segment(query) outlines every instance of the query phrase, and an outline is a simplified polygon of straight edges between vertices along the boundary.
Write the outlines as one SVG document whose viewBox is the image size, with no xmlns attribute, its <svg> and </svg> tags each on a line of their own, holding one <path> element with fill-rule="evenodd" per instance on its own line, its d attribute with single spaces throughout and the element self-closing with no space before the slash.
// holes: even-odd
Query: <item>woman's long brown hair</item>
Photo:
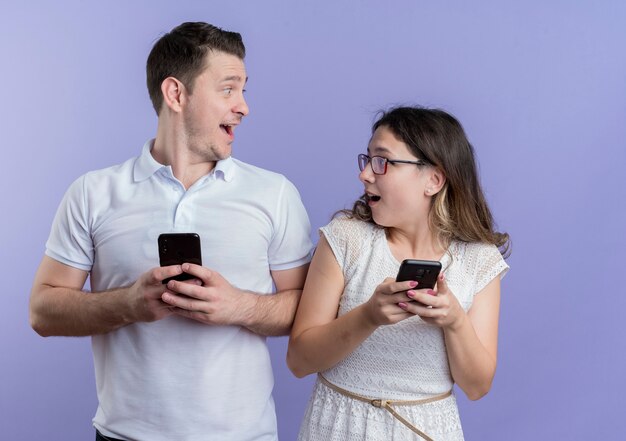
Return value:
<svg viewBox="0 0 626 441">
<path fill-rule="evenodd" d="M 429 218 L 429 224 L 436 237 L 445 248 L 453 240 L 468 242 L 480 242 L 496 245 L 505 258 L 510 255 L 510 239 L 508 234 L 496 231 L 493 218 L 480 185 L 473 148 L 469 142 L 460 123 L 451 115 L 441 110 L 415 107 L 396 107 L 382 113 L 381 117 L 373 125 L 372 134 L 380 127 L 386 127 L 400 140 L 405 143 L 411 152 L 418 158 L 443 171 L 447 180 L 442 189 L 433 197 Z M 354 204 L 352 209 L 339 211 L 351 217 L 375 224 L 364 194 Z"/>
</svg>

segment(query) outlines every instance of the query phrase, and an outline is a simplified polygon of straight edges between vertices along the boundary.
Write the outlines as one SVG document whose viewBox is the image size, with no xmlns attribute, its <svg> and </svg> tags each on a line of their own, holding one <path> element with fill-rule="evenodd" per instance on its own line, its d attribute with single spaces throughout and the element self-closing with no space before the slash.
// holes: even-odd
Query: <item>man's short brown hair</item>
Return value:
<svg viewBox="0 0 626 441">
<path fill-rule="evenodd" d="M 226 31 L 207 23 L 201 22 L 187 22 L 178 26 L 163 36 L 156 42 L 149 55 L 146 67 L 148 91 L 155 110 L 158 116 L 164 99 L 161 90 L 161 84 L 167 77 L 174 77 L 183 83 L 191 93 L 196 77 L 205 69 L 206 55 L 212 51 L 218 51 L 233 55 L 243 60 L 245 56 L 245 48 L 240 33 Z"/>
</svg>

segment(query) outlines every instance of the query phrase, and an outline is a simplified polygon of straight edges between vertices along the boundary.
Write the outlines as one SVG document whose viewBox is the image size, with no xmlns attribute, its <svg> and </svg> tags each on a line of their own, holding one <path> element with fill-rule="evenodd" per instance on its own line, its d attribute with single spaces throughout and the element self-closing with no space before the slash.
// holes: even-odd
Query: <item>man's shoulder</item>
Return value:
<svg viewBox="0 0 626 441">
<path fill-rule="evenodd" d="M 116 179 L 124 177 L 132 177 L 134 167 L 137 157 L 133 157 L 121 163 L 94 170 L 89 171 L 83 174 L 79 179 L 83 179 L 87 182 L 96 182 L 101 181 L 104 179 Z"/>
<path fill-rule="evenodd" d="M 137 158 L 132 158 L 122 163 L 95 170 L 88 171 L 79 176 L 71 183 L 66 192 L 66 197 L 75 199 L 90 198 L 94 195 L 101 197 L 112 192 L 114 188 L 120 188 L 128 185 L 133 179 L 133 174 L 134 164 Z M 105 194 L 102 189 L 107 189 Z"/>
<path fill-rule="evenodd" d="M 277 172 L 271 171 L 242 161 L 235 158 L 231 158 L 235 167 L 236 167 L 238 177 L 241 177 L 243 182 L 267 185 L 283 185 L 287 179 L 285 176 Z"/>
<path fill-rule="evenodd" d="M 232 160 L 239 172 L 253 175 L 257 175 L 264 178 L 273 179 L 280 179 L 285 177 L 281 174 L 258 166 L 256 166 L 233 157 Z"/>
</svg>

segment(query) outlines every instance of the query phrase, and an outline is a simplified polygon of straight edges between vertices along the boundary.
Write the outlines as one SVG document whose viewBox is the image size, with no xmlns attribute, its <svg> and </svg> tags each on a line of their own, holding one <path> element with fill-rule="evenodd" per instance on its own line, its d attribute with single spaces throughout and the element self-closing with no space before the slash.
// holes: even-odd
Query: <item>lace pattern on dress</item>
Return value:
<svg viewBox="0 0 626 441">
<path fill-rule="evenodd" d="M 347 357 L 323 373 L 324 377 L 337 386 L 360 395 L 396 400 L 415 400 L 446 392 L 453 387 L 442 330 L 416 316 L 394 325 L 381 326 Z M 399 264 L 390 251 L 384 229 L 358 220 L 340 217 L 319 230 L 328 242 L 344 274 L 345 284 L 337 315 L 343 315 L 368 300 L 378 284 L 388 277 L 395 277 Z M 300 440 L 395 440 L 413 440 L 419 438 L 385 411 L 342 395 L 317 382 L 301 429 Z M 470 308 L 475 294 L 485 287 L 494 277 L 505 274 L 508 267 L 495 246 L 475 243 L 453 242 L 442 260 L 449 287 L 467 312 Z M 463 440 L 456 400 L 452 397 L 423 406 L 409 406 L 401 411 L 402 415 L 436 440 Z"/>
</svg>

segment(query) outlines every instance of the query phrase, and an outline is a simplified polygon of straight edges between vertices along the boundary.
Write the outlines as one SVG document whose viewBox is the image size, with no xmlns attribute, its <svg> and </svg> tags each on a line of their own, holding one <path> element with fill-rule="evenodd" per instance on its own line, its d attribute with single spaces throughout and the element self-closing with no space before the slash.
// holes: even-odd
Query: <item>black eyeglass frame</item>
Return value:
<svg viewBox="0 0 626 441">
<path fill-rule="evenodd" d="M 397 163 L 421 165 L 429 165 L 429 163 L 423 160 L 409 161 L 411 160 L 393 160 L 385 158 L 381 156 L 371 156 L 364 154 L 358 154 L 358 164 L 360 171 L 363 171 L 368 164 L 370 165 L 373 173 L 377 175 L 382 175 L 386 174 L 387 170 L 387 163 L 395 164 Z M 377 172 L 375 171 L 372 160 L 375 158 L 379 158 L 383 161 L 384 167 L 382 173 Z M 364 165 L 361 168 L 362 160 Z"/>
</svg>

